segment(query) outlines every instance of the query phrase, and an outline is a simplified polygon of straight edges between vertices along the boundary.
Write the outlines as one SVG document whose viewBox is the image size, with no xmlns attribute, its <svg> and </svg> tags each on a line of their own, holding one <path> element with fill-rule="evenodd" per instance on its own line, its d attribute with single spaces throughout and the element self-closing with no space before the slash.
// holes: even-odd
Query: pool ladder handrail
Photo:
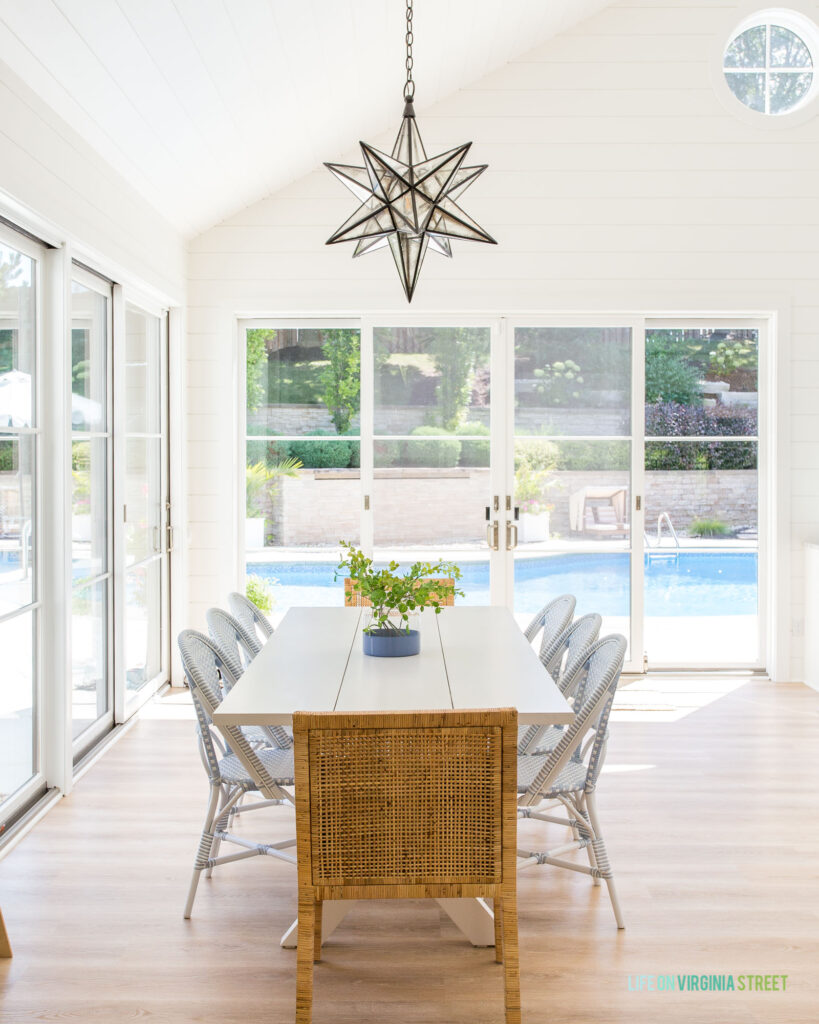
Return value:
<svg viewBox="0 0 819 1024">
<path fill-rule="evenodd" d="M 665 510 L 658 515 L 656 539 L 653 546 L 657 549 L 661 548 L 662 534 L 662 527 L 663 521 L 665 521 L 675 545 L 676 550 L 670 554 L 675 555 L 679 554 L 680 545 L 680 541 L 669 514 Z M 652 547 L 652 542 L 647 532 L 644 532 L 646 544 L 649 549 Z"/>
</svg>

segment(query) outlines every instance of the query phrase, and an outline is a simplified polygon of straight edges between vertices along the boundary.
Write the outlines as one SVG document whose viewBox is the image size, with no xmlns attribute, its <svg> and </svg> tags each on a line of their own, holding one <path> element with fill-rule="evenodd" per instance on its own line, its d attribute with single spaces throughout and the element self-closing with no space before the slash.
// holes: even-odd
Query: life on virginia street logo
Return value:
<svg viewBox="0 0 819 1024">
<path fill-rule="evenodd" d="M 787 990 L 788 974 L 638 974 L 628 976 L 628 991 L 635 992 L 710 992 L 730 991 L 762 993 L 769 992 L 783 992 Z"/>
</svg>

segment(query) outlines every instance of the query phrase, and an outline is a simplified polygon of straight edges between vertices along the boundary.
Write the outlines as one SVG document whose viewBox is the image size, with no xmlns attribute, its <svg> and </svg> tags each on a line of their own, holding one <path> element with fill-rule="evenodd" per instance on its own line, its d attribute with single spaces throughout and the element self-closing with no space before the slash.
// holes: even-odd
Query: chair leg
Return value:
<svg viewBox="0 0 819 1024">
<path fill-rule="evenodd" d="M 597 869 L 597 863 L 593 846 L 590 842 L 585 848 L 588 857 L 589 863 L 591 869 Z M 578 818 L 582 818 L 586 815 L 585 794 L 579 799 L 578 808 L 579 811 Z M 599 887 L 601 883 L 599 877 L 592 875 L 593 885 Z M 580 834 L 579 829 L 577 831 L 578 837 Z M 582 837 L 587 838 L 588 834 Z"/>
<path fill-rule="evenodd" d="M 319 962 L 321 959 L 322 935 L 322 901 L 317 899 L 315 903 L 314 945 L 314 962 Z"/>
<path fill-rule="evenodd" d="M 315 950 L 315 936 L 316 902 L 312 892 L 299 892 L 298 910 L 297 974 L 296 979 L 296 1024 L 312 1024 L 313 965 Z"/>
<path fill-rule="evenodd" d="M 493 900 L 494 931 L 495 939 L 495 959 L 497 963 L 502 963 L 504 958 L 503 951 L 503 916 L 502 901 L 500 896 L 496 896 Z"/>
<path fill-rule="evenodd" d="M 592 827 L 594 831 L 593 847 L 598 868 L 607 885 L 618 929 L 624 929 L 625 926 L 613 878 L 613 873 L 608 858 L 607 850 L 603 839 L 596 807 L 596 797 L 593 791 L 586 794 L 586 805 Z"/>
<path fill-rule="evenodd" d="M 229 827 L 229 822 L 232 817 L 235 807 L 223 818 L 221 812 L 229 797 L 229 790 L 225 787 L 220 787 L 220 797 L 217 811 L 215 816 L 216 828 L 217 831 L 222 830 L 227 831 Z M 213 843 L 211 854 L 211 858 L 216 858 L 222 841 L 217 837 L 215 837 Z M 212 876 L 213 868 L 209 867 L 204 875 L 209 880 Z"/>
<path fill-rule="evenodd" d="M 206 816 L 194 865 L 194 869 L 183 917 L 189 919 L 191 914 L 201 873 L 207 866 L 209 860 L 214 839 L 213 832 L 213 826 L 220 798 L 221 788 L 216 785 L 212 785 Z"/>
<path fill-rule="evenodd" d="M 501 900 L 502 910 L 504 983 L 505 1024 L 520 1024 L 521 1018 L 519 963 L 517 909 L 516 896 L 514 892 L 510 895 L 504 895 Z"/>
</svg>

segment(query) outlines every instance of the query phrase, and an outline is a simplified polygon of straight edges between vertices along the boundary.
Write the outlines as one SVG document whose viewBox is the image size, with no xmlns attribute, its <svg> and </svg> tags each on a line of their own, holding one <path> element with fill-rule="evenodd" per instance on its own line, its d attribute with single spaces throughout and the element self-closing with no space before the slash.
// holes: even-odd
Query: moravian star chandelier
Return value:
<svg viewBox="0 0 819 1024">
<path fill-rule="evenodd" d="M 466 143 L 434 157 L 427 157 L 416 122 L 413 106 L 415 87 L 412 77 L 412 0 L 407 0 L 406 64 L 407 78 L 404 93 L 405 106 L 401 126 L 391 154 L 384 153 L 361 141 L 364 167 L 327 163 L 326 167 L 356 196 L 361 205 L 327 241 L 327 245 L 350 241 L 356 242 L 353 258 L 389 245 L 408 301 L 412 300 L 427 249 L 452 257 L 451 242 L 453 238 L 496 244 L 495 240 L 454 202 L 484 171 L 488 165 L 462 166 L 472 143 Z"/>
</svg>

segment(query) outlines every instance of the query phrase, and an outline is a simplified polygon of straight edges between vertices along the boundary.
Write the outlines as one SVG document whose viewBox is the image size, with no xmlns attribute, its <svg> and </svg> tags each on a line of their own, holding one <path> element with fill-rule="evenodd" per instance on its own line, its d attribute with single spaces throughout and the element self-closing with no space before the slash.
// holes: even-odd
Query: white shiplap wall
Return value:
<svg viewBox="0 0 819 1024">
<path fill-rule="evenodd" d="M 429 255 L 411 310 L 631 310 L 639 312 L 778 311 L 782 353 L 779 437 L 783 465 L 792 465 L 777 499 L 786 518 L 780 534 L 778 564 L 791 563 L 790 594 L 786 581 L 782 619 L 793 634 L 790 662 L 780 667 L 780 675 L 802 678 L 803 585 L 801 541 L 819 528 L 819 116 L 774 131 L 736 117 L 723 106 L 711 82 L 711 55 L 745 5 L 649 0 L 615 5 L 418 116 L 430 153 L 472 139 L 474 162 L 488 162 L 491 168 L 464 197 L 464 207 L 501 242 L 498 248 L 461 244 L 452 262 Z M 235 581 L 235 504 L 226 470 L 238 457 L 235 315 L 373 311 L 404 306 L 391 259 L 385 252 L 353 261 L 346 247 L 323 247 L 327 235 L 353 210 L 352 199 L 323 168 L 219 224 L 191 242 L 189 261 L 188 413 L 190 625 L 201 625 L 208 604 L 219 602 Z M 357 152 L 325 154 L 326 159 L 358 161 Z M 392 139 L 368 140 L 387 149 Z"/>
<path fill-rule="evenodd" d="M 182 236 L 106 163 L 96 152 L 0 60 L 0 205 L 4 216 L 38 233 L 39 222 L 49 226 L 49 241 L 71 241 L 78 255 L 119 280 L 128 280 L 168 303 L 183 305 L 185 292 L 185 248 Z M 26 220 L 25 211 L 31 211 L 34 219 Z"/>
</svg>

